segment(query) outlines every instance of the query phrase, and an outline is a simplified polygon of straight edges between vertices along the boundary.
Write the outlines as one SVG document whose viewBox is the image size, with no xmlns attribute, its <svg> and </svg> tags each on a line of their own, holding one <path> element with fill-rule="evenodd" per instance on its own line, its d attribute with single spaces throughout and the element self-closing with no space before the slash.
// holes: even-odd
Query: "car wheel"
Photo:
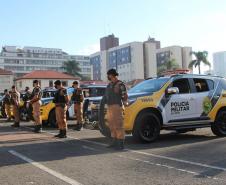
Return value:
<svg viewBox="0 0 226 185">
<path fill-rule="evenodd" d="M 132 133 L 135 140 L 143 142 L 152 142 L 156 140 L 159 137 L 160 133 L 160 121 L 158 117 L 153 113 L 149 112 L 145 112 L 138 115 L 138 116 L 135 122 L 135 127 L 134 125 L 133 133 Z"/>
<path fill-rule="evenodd" d="M 52 127 L 56 128 L 57 126 L 56 117 L 55 110 L 56 109 L 52 110 L 49 114 L 48 122 L 50 125 Z"/>
<path fill-rule="evenodd" d="M 222 111 L 218 113 L 216 120 L 213 124 L 212 122 L 211 129 L 214 135 L 221 137 L 222 137 L 226 136 L 226 111 Z"/>
</svg>

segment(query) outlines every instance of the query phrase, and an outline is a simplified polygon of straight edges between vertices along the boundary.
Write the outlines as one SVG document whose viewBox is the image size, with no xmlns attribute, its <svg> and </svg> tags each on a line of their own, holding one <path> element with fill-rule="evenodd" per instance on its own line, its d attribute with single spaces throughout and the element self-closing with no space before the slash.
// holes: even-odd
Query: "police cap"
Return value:
<svg viewBox="0 0 226 185">
<path fill-rule="evenodd" d="M 61 81 L 59 80 L 57 80 L 53 83 L 56 85 L 61 85 Z"/>
<path fill-rule="evenodd" d="M 117 71 L 114 69 L 110 69 L 109 71 L 108 69 L 107 75 L 119 76 L 117 75 L 119 75 Z"/>
<path fill-rule="evenodd" d="M 37 84 L 38 82 L 38 80 L 33 80 L 33 84 Z"/>
<path fill-rule="evenodd" d="M 79 83 L 79 81 L 75 81 L 74 80 L 73 85 L 78 85 Z"/>
</svg>

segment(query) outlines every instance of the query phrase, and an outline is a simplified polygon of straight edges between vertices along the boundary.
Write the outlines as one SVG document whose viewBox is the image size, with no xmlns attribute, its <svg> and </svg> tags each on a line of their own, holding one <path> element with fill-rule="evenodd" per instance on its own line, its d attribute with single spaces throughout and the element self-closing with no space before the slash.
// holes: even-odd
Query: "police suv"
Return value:
<svg viewBox="0 0 226 185">
<path fill-rule="evenodd" d="M 175 75 L 150 79 L 145 80 L 129 90 L 129 102 L 124 111 L 124 121 L 125 131 L 132 134 L 135 139 L 146 142 L 151 142 L 157 139 L 160 134 L 160 130 L 174 130 L 179 133 L 183 133 L 194 130 L 198 128 L 211 127 L 212 132 L 217 136 L 226 136 L 226 79 L 215 76 L 208 76 L 189 74 L 180 74 Z M 100 108 L 100 119 L 99 123 L 100 131 L 106 136 L 111 136 L 108 127 L 105 100 L 103 97 Z"/>
</svg>

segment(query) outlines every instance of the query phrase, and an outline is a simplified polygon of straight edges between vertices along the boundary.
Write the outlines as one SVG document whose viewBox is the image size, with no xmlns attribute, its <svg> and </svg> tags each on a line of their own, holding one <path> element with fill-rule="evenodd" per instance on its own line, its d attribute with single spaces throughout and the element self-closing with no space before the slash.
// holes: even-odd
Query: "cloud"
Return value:
<svg viewBox="0 0 226 185">
<path fill-rule="evenodd" d="M 78 51 L 79 54 L 84 55 L 89 55 L 99 51 L 100 50 L 100 46 L 99 43 L 95 43 L 97 44 L 92 44 L 82 48 L 82 49 Z"/>
</svg>

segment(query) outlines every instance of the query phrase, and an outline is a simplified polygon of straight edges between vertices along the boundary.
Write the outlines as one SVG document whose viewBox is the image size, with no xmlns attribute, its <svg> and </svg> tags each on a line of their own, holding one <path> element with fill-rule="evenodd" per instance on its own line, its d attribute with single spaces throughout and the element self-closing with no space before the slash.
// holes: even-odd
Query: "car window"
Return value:
<svg viewBox="0 0 226 185">
<path fill-rule="evenodd" d="M 209 90 L 213 90 L 214 88 L 214 81 L 212 80 L 207 80 L 208 86 L 209 86 Z"/>
<path fill-rule="evenodd" d="M 188 79 L 179 79 L 174 81 L 173 80 L 172 87 L 177 87 L 179 90 L 179 94 L 186 94 L 191 92 L 191 90 Z"/>
<path fill-rule="evenodd" d="M 208 80 L 202 79 L 193 79 L 194 81 L 195 87 L 197 92 L 205 92 L 209 91 L 209 87 L 207 81 Z"/>
<path fill-rule="evenodd" d="M 129 93 L 134 93 L 155 92 L 161 89 L 168 80 L 169 82 L 169 78 L 164 77 L 164 78 L 151 79 L 143 81 L 144 82 L 139 83 L 133 87 L 129 90 Z"/>
</svg>

